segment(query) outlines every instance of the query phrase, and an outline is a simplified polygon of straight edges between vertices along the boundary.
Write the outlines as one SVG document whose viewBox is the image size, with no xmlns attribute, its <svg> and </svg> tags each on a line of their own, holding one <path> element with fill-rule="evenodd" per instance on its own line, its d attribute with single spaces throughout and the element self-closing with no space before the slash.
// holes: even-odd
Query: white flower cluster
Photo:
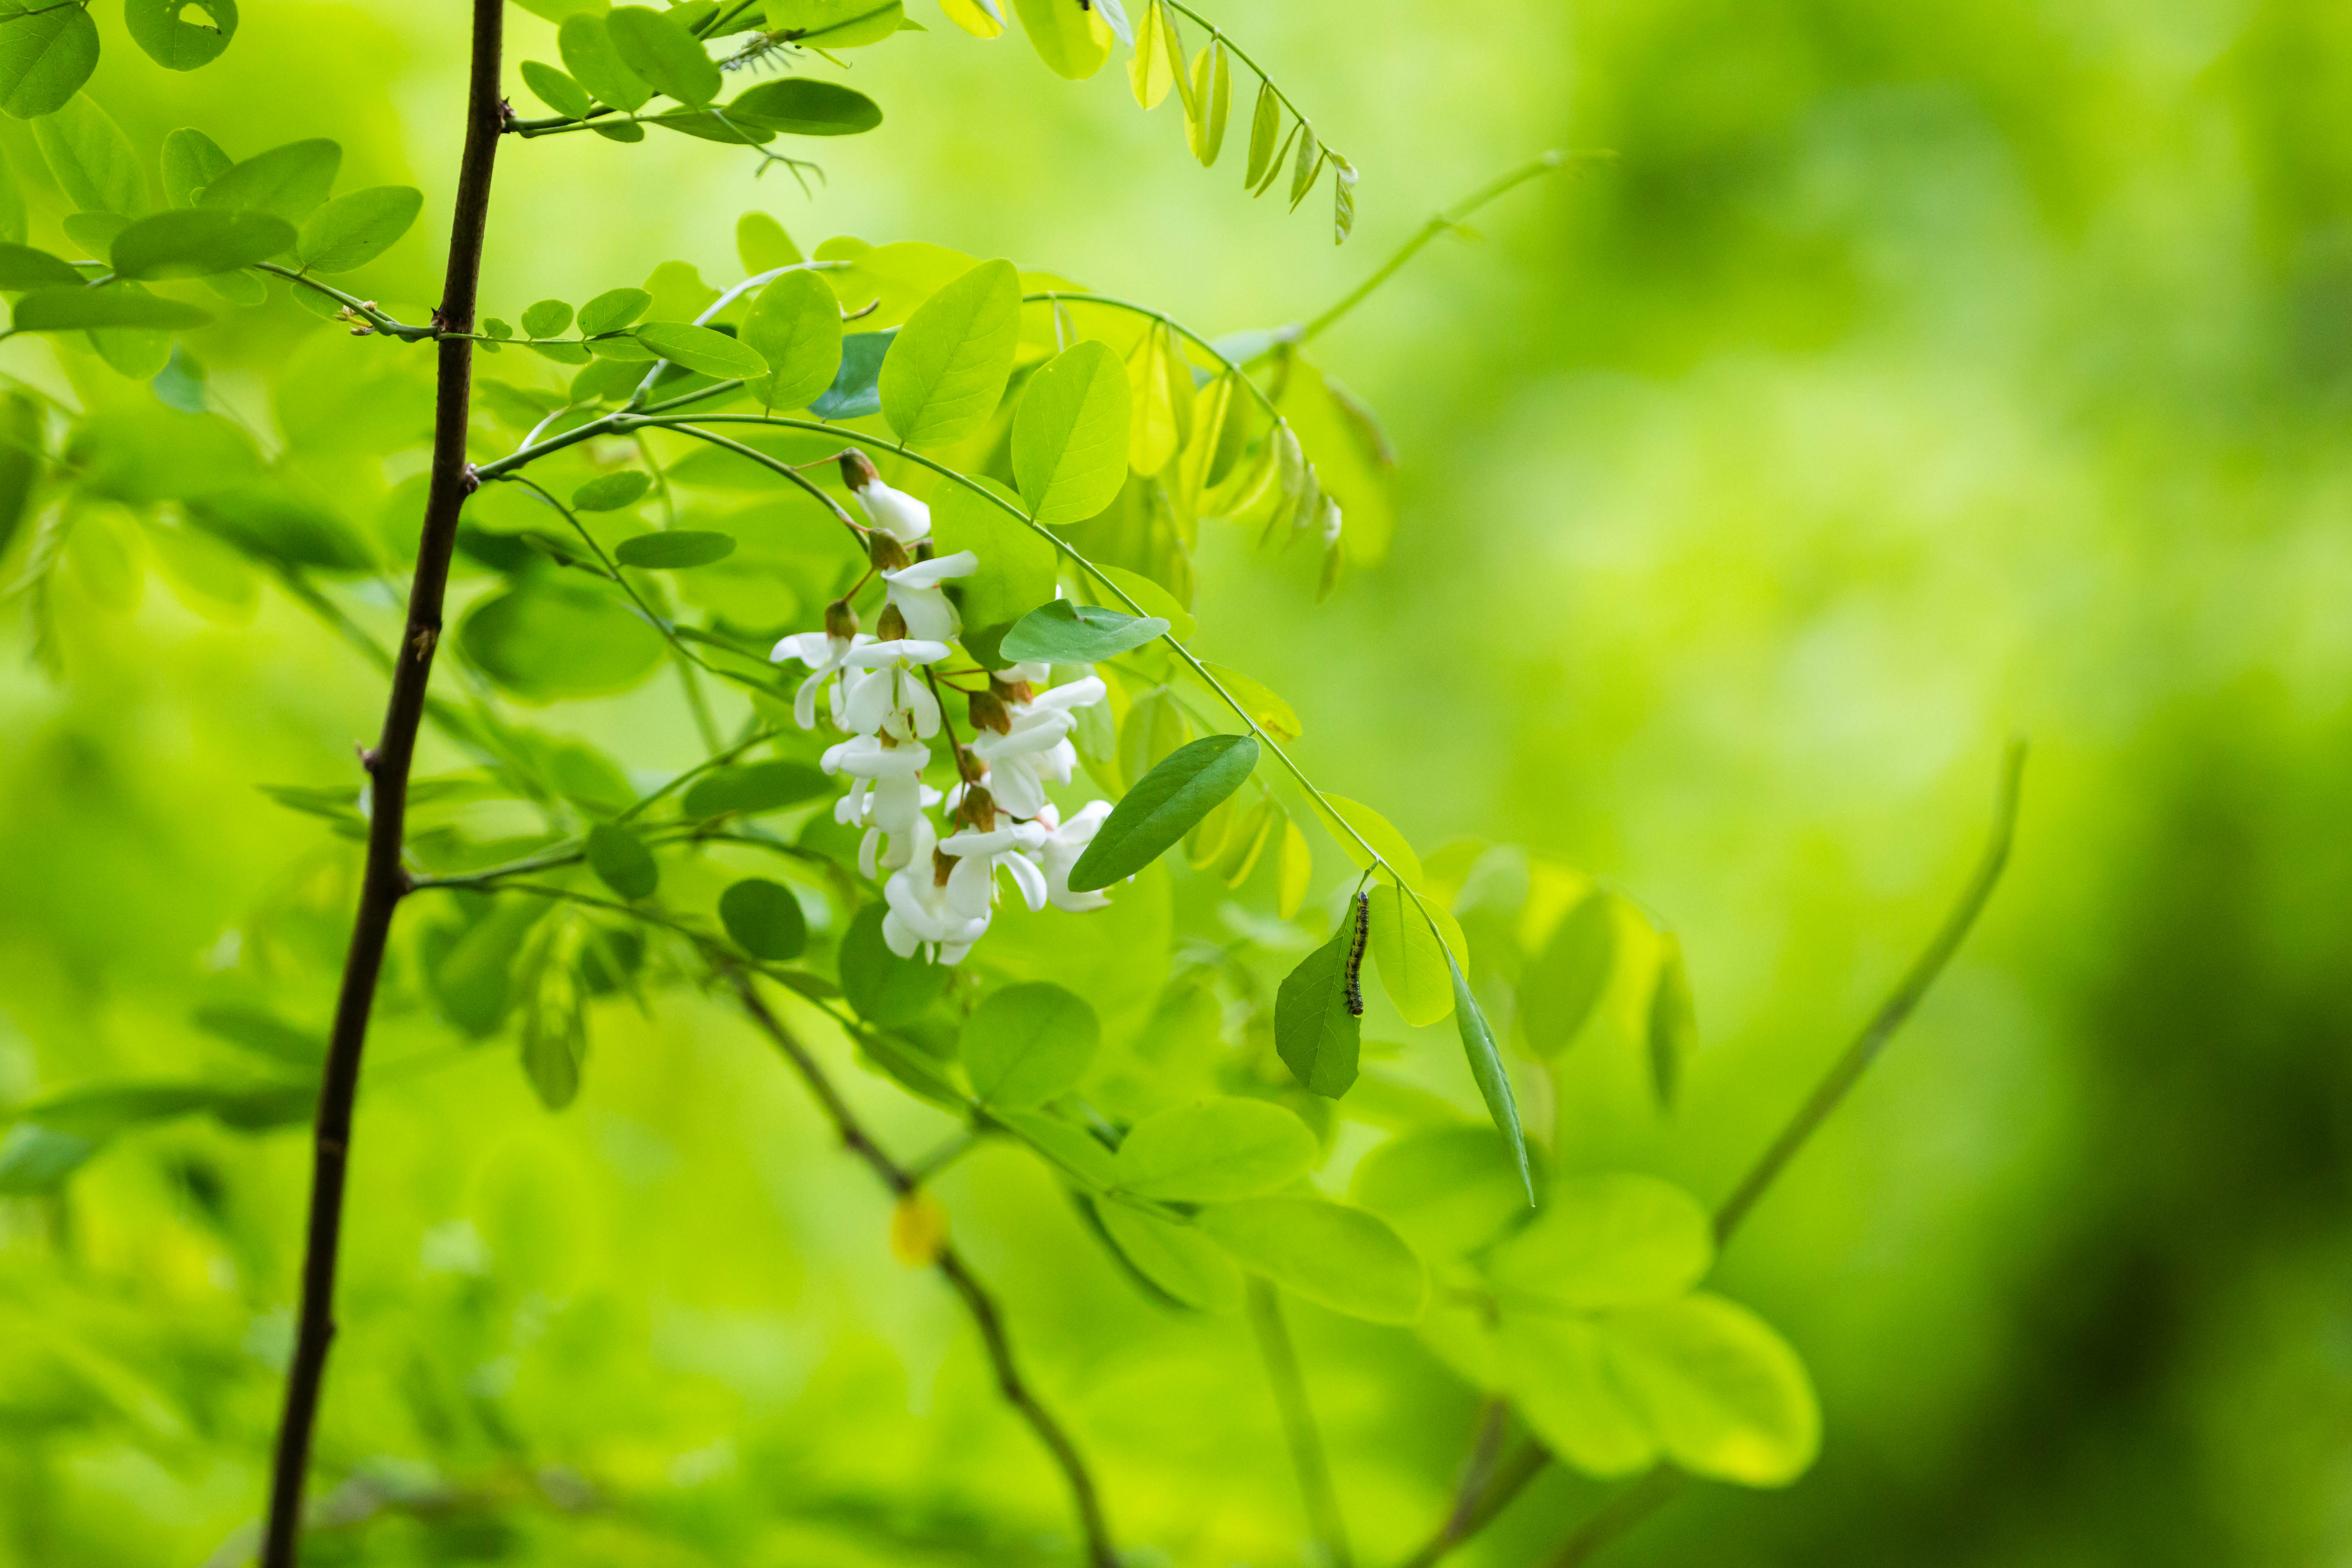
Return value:
<svg viewBox="0 0 2352 1568">
<path fill-rule="evenodd" d="M 1046 782 L 1068 783 L 1077 758 L 1069 738 L 1079 710 L 1105 699 L 1104 682 L 1091 676 L 1046 690 L 1047 667 L 1024 664 L 989 677 L 986 689 L 968 693 L 975 740 L 957 752 L 960 783 L 943 795 L 920 782 L 945 721 L 928 668 L 948 658 L 960 621 L 942 584 L 978 570 L 973 552 L 912 560 L 907 553 L 930 537 L 929 506 L 882 483 L 861 454 L 843 458 L 844 475 L 873 526 L 875 560 L 887 597 L 875 637 L 860 632 L 845 601 L 828 608 L 825 631 L 790 635 L 775 645 L 772 661 L 798 660 L 812 670 L 794 697 L 795 721 L 814 730 L 820 693 L 833 724 L 849 735 L 823 754 L 824 770 L 852 780 L 835 812 L 837 822 L 865 828 L 858 861 L 865 876 L 884 878 L 884 937 L 894 952 L 956 964 L 989 927 L 1001 868 L 1031 910 L 1091 910 L 1109 902 L 1101 893 L 1071 890 L 1069 872 L 1111 808 L 1108 802 L 1092 802 L 1064 822 L 1045 794 Z M 945 807 L 944 837 L 926 814 L 933 805 Z"/>
</svg>

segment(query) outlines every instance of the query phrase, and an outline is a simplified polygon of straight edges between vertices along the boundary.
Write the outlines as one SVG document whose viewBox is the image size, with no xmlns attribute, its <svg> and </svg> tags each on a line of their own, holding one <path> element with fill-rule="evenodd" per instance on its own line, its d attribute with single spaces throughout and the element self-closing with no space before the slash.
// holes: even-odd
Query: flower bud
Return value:
<svg viewBox="0 0 2352 1568">
<path fill-rule="evenodd" d="M 896 604 L 887 604 L 877 622 L 877 636 L 878 640 L 886 642 L 901 640 L 907 637 L 908 629 L 904 616 Z"/>
<path fill-rule="evenodd" d="M 969 720 L 975 730 L 987 729 L 1001 734 L 1009 734 L 1011 731 L 1011 719 L 1005 701 L 997 695 L 992 686 L 992 689 L 975 691 L 970 694 L 968 704 Z"/>
<path fill-rule="evenodd" d="M 912 563 L 905 546 L 894 535 L 877 527 L 867 533 L 870 563 L 877 572 L 893 572 L 904 569 Z"/>
<path fill-rule="evenodd" d="M 946 887 L 959 858 L 949 855 L 934 847 L 933 856 L 934 887 Z"/>
<path fill-rule="evenodd" d="M 1029 703 L 1034 700 L 1034 688 L 1025 679 L 1017 679 L 1007 680 L 1003 672 L 992 672 L 990 677 L 990 690 L 1002 703 L 1017 705 Z"/>
<path fill-rule="evenodd" d="M 973 784 L 967 787 L 956 810 L 957 819 L 976 832 L 992 832 L 996 827 L 998 810 L 992 795 L 984 787 Z"/>
<path fill-rule="evenodd" d="M 878 479 L 878 469 L 861 451 L 852 448 L 842 452 L 839 461 L 844 481 L 846 487 L 855 493 Z"/>
<path fill-rule="evenodd" d="M 985 760 L 979 757 L 968 747 L 959 746 L 954 750 L 960 776 L 967 784 L 977 785 L 987 776 L 989 766 Z"/>
<path fill-rule="evenodd" d="M 860 628 L 858 617 L 846 599 L 838 599 L 826 606 L 824 622 L 826 637 L 842 641 L 849 641 L 856 636 Z"/>
</svg>

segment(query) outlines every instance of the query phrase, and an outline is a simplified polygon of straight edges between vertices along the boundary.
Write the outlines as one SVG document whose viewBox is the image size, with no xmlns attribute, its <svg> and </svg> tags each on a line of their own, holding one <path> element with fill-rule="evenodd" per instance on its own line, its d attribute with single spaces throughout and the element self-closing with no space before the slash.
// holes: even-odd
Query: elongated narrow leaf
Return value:
<svg viewBox="0 0 2352 1568">
<path fill-rule="evenodd" d="M 1261 81 L 1253 113 L 1251 134 L 1244 182 L 1244 188 L 1255 192 L 1275 163 L 1277 142 L 1281 133 L 1284 115 L 1279 99 L 1270 82 Z"/>
<path fill-rule="evenodd" d="M 1465 1058 L 1493 1121 L 1508 1144 L 1528 1201 L 1535 1201 L 1532 1176 L 1527 1144 L 1515 1095 L 1493 1032 L 1459 964 L 1448 954 L 1449 975 L 1454 994 L 1454 1014 Z"/>
<path fill-rule="evenodd" d="M 163 331 L 188 330 L 209 324 L 214 318 L 206 311 L 181 301 L 163 299 L 121 284 L 100 288 L 46 289 L 28 293 L 15 303 L 12 324 L 17 331 L 36 331 L 120 328 L 132 328 Z"/>
<path fill-rule="evenodd" d="M 122 278 L 143 280 L 206 276 L 233 270 L 279 254 L 294 245 L 296 230 L 285 220 L 265 214 L 198 208 L 167 210 L 133 220 L 115 236 L 110 251 L 113 268 Z"/>
<path fill-rule="evenodd" d="M 761 83 L 744 91 L 725 107 L 728 120 L 785 134 L 814 137 L 859 134 L 878 128 L 884 118 L 881 107 L 867 95 L 837 83 L 803 77 L 786 77 Z"/>
<path fill-rule="evenodd" d="M 341 164 L 341 148 L 331 139 L 310 139 L 276 147 L 237 163 L 207 184 L 196 198 L 198 206 L 266 213 L 299 226 L 326 201 Z"/>
<path fill-rule="evenodd" d="M 674 530 L 640 535 L 621 542 L 614 549 L 614 559 L 622 565 L 646 570 L 682 570 L 711 564 L 734 553 L 738 542 L 730 534 L 713 531 Z"/>
<path fill-rule="evenodd" d="M 1268 1100 L 1225 1096 L 1161 1110 L 1139 1121 L 1122 1142 L 1115 1158 L 1118 1187 L 1139 1197 L 1172 1202 L 1225 1202 L 1273 1194 L 1298 1180 L 1313 1167 L 1321 1152 L 1314 1134 L 1295 1113 Z"/>
<path fill-rule="evenodd" d="M 1138 104 L 1147 111 L 1157 107 L 1173 84 L 1173 77 L 1168 67 L 1166 52 L 1158 38 L 1162 21 L 1162 7 L 1159 0 L 1149 0 L 1140 23 L 1136 26 L 1132 57 L 1129 68 L 1131 89 Z"/>
<path fill-rule="evenodd" d="M 1099 1045 L 1100 1030 L 1094 1010 L 1081 998 L 1057 985 L 1041 983 L 1011 986 L 988 998 L 965 1020 L 960 1049 L 976 1097 L 993 1109 L 1032 1110 L 1073 1089 L 1091 1063 Z"/>
<path fill-rule="evenodd" d="M 1697 1030 L 1694 999 L 1679 938 L 1670 933 L 1664 936 L 1660 964 L 1648 1019 L 1648 1051 L 1654 1091 L 1660 1107 L 1671 1107 L 1676 1095 L 1683 1066 L 1696 1047 Z"/>
<path fill-rule="evenodd" d="M 1008 260 L 983 262 L 947 285 L 919 307 L 901 329 L 883 362 L 877 383 L 883 416 L 907 444 L 936 447 L 952 445 L 975 433 L 997 409 L 1012 368 L 1019 334 L 1021 288 L 1018 272 Z"/>
<path fill-rule="evenodd" d="M 634 330 L 636 340 L 663 358 L 693 371 L 718 378 L 751 378 L 768 374 L 769 363 L 756 351 L 735 337 L 709 328 L 679 322 L 646 322 Z"/>
<path fill-rule="evenodd" d="M 86 281 L 83 274 L 68 261 L 47 252 L 20 244 L 0 244 L 0 290 L 26 290 L 46 288 L 78 288 Z"/>
<path fill-rule="evenodd" d="M 659 885 L 658 864 L 641 840 L 625 827 L 610 822 L 597 824 L 588 834 L 584 849 L 590 866 L 600 879 L 624 899 L 637 900 L 650 897 Z"/>
<path fill-rule="evenodd" d="M 1175 1224 L 1114 1201 L 1097 1205 L 1103 1226 L 1126 1259 L 1152 1284 L 1181 1302 L 1206 1311 L 1231 1312 L 1242 1305 L 1243 1278 L 1232 1258 L 1196 1228 Z"/>
<path fill-rule="evenodd" d="M 730 814 L 758 815 L 819 797 L 831 790 L 831 781 L 817 767 L 787 759 L 764 762 L 730 765 L 704 775 L 685 792 L 680 808 L 688 817 L 705 818 Z"/>
<path fill-rule="evenodd" d="M 422 208 L 423 193 L 414 187 L 389 185 L 365 188 L 339 196 L 318 210 L 302 227 L 297 254 L 302 265 L 311 271 L 329 274 L 354 270 L 379 258 L 410 229 Z"/>
<path fill-rule="evenodd" d="M 1540 952 L 1524 968 L 1518 985 L 1520 1024 L 1528 1047 L 1542 1057 L 1557 1056 L 1577 1038 L 1604 992 L 1615 967 L 1619 920 L 1617 898 L 1597 889 L 1587 895 L 1560 918 Z"/>
<path fill-rule="evenodd" d="M 0 14 L 0 110 L 16 119 L 34 119 L 54 113 L 70 100 L 93 73 L 100 53 L 100 34 L 86 7 L 77 4 L 42 7 L 16 6 L 15 15 Z"/>
<path fill-rule="evenodd" d="M 1088 340 L 1062 353 L 1029 379 L 1014 419 L 1012 455 L 1016 485 L 1040 523 L 1059 528 L 1096 515 L 1116 499 L 1127 476 L 1130 401 L 1126 370 L 1107 344 Z"/>
<path fill-rule="evenodd" d="M 1349 968 L 1357 945 L 1352 906 L 1330 941 L 1308 954 L 1283 981 L 1277 992 L 1275 1030 L 1277 1052 L 1298 1083 L 1311 1092 L 1337 1100 L 1354 1085 L 1359 1072 L 1360 1018 L 1349 1005 Z"/>
<path fill-rule="evenodd" d="M 124 17 L 126 29 L 147 55 L 167 69 L 187 71 L 207 64 L 225 51 L 239 26 L 236 0 L 126 0 Z"/>
<path fill-rule="evenodd" d="M 1196 58 L 1194 68 L 1194 99 L 1196 113 L 1187 122 L 1188 140 L 1192 152 L 1203 167 L 1213 166 L 1221 153 L 1231 108 L 1231 80 L 1227 53 L 1222 39 L 1216 39 Z"/>
<path fill-rule="evenodd" d="M 1380 1322 L 1410 1324 L 1421 1316 L 1428 1297 L 1428 1276 L 1421 1261 L 1390 1226 L 1366 1211 L 1314 1198 L 1285 1196 L 1207 1205 L 1196 1216 L 1197 1226 L 1244 1266 L 1307 1300 L 1343 1313 Z"/>
<path fill-rule="evenodd" d="M 623 59 L 608 32 L 605 16 L 583 11 L 565 17 L 558 28 L 559 49 L 569 73 L 604 104 L 627 112 L 642 107 L 652 96 L 654 89 Z"/>
<path fill-rule="evenodd" d="M 559 116 L 573 119 L 584 118 L 594 109 L 594 98 L 582 84 L 564 72 L 537 60 L 525 60 L 520 66 L 520 73 L 530 89 Z"/>
<path fill-rule="evenodd" d="M 694 35 L 667 14 L 641 5 L 615 6 L 604 18 L 606 33 L 613 49 L 630 70 L 657 91 L 691 105 L 707 104 L 718 96 L 725 80 L 719 67 Z"/>
<path fill-rule="evenodd" d="M 618 331 L 635 321 L 651 306 L 653 296 L 646 289 L 625 287 L 608 290 L 593 298 L 579 309 L 578 328 L 583 335 L 592 337 Z"/>
<path fill-rule="evenodd" d="M 1150 641 L 1170 630 L 1169 622 L 1158 617 L 1138 617 L 1097 606 L 1081 605 L 1066 600 L 1055 600 L 1024 616 L 1003 641 L 1001 653 L 1007 661 L 1060 664 L 1093 664 Z"/>
<path fill-rule="evenodd" d="M 1311 126 L 1301 124 L 1291 179 L 1290 206 L 1295 210 L 1313 185 L 1323 161 L 1320 145 Z"/>
<path fill-rule="evenodd" d="M 814 271 L 793 271 L 776 279 L 762 289 L 741 330 L 742 341 L 769 363 L 770 374 L 755 383 L 751 389 L 768 407 L 805 408 L 832 385 L 842 365 L 843 342 L 839 308 L 833 291 Z"/>
<path fill-rule="evenodd" d="M 1258 760 L 1259 748 L 1254 736 L 1216 734 L 1190 743 L 1165 759 L 1118 802 L 1069 875 L 1072 890 L 1097 889 L 1139 871 L 1178 841 L 1247 778 Z"/>
<path fill-rule="evenodd" d="M 798 957 L 806 945 L 806 921 L 801 905 L 790 889 L 772 880 L 754 878 L 738 881 L 725 889 L 719 901 L 719 912 L 724 928 L 740 947 L 755 957 L 774 962 L 786 962 Z"/>
<path fill-rule="evenodd" d="M 1334 166 L 1334 245 L 1344 244 L 1352 233 L 1356 216 L 1354 192 L 1359 174 L 1349 161 L 1335 154 L 1332 160 Z"/>
</svg>

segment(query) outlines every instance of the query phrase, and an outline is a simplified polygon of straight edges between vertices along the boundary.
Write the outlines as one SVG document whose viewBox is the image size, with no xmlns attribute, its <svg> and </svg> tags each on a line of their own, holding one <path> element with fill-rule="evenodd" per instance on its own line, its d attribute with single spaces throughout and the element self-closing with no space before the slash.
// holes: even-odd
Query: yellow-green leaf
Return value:
<svg viewBox="0 0 2352 1568">
<path fill-rule="evenodd" d="M 883 414 L 898 435 L 910 446 L 951 446 L 976 432 L 996 410 L 1010 374 L 1018 338 L 1021 294 L 1018 272 L 1008 260 L 982 262 L 919 307 L 894 340 L 882 364 L 878 383 Z"/>
<path fill-rule="evenodd" d="M 1408 1024 L 1420 1026 L 1437 1023 L 1451 1013 L 1454 1004 L 1452 977 L 1447 960 L 1448 948 L 1465 965 L 1469 953 L 1459 925 L 1452 914 L 1432 903 L 1424 912 L 1401 889 L 1384 883 L 1372 889 L 1370 944 L 1384 989 Z"/>
</svg>

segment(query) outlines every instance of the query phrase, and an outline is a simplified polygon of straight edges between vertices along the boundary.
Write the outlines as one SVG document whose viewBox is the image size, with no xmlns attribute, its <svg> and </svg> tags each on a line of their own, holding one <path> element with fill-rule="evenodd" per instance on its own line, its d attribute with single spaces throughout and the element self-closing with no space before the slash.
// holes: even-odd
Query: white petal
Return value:
<svg viewBox="0 0 2352 1568">
<path fill-rule="evenodd" d="M 934 589 L 944 580 L 970 575 L 977 571 L 979 563 L 975 552 L 966 550 L 950 555 L 916 563 L 905 568 L 882 574 L 883 580 L 893 584 L 919 589 Z"/>
<path fill-rule="evenodd" d="M 949 909 L 956 914 L 967 919 L 982 916 L 988 911 L 993 892 L 992 879 L 993 857 L 971 856 L 959 859 L 950 873 L 945 891 Z"/>
<path fill-rule="evenodd" d="M 1044 872 L 1027 858 L 1019 855 L 1003 857 L 998 862 L 1012 877 L 1028 907 L 1034 911 L 1042 910 L 1048 901 L 1049 890 Z"/>
</svg>

